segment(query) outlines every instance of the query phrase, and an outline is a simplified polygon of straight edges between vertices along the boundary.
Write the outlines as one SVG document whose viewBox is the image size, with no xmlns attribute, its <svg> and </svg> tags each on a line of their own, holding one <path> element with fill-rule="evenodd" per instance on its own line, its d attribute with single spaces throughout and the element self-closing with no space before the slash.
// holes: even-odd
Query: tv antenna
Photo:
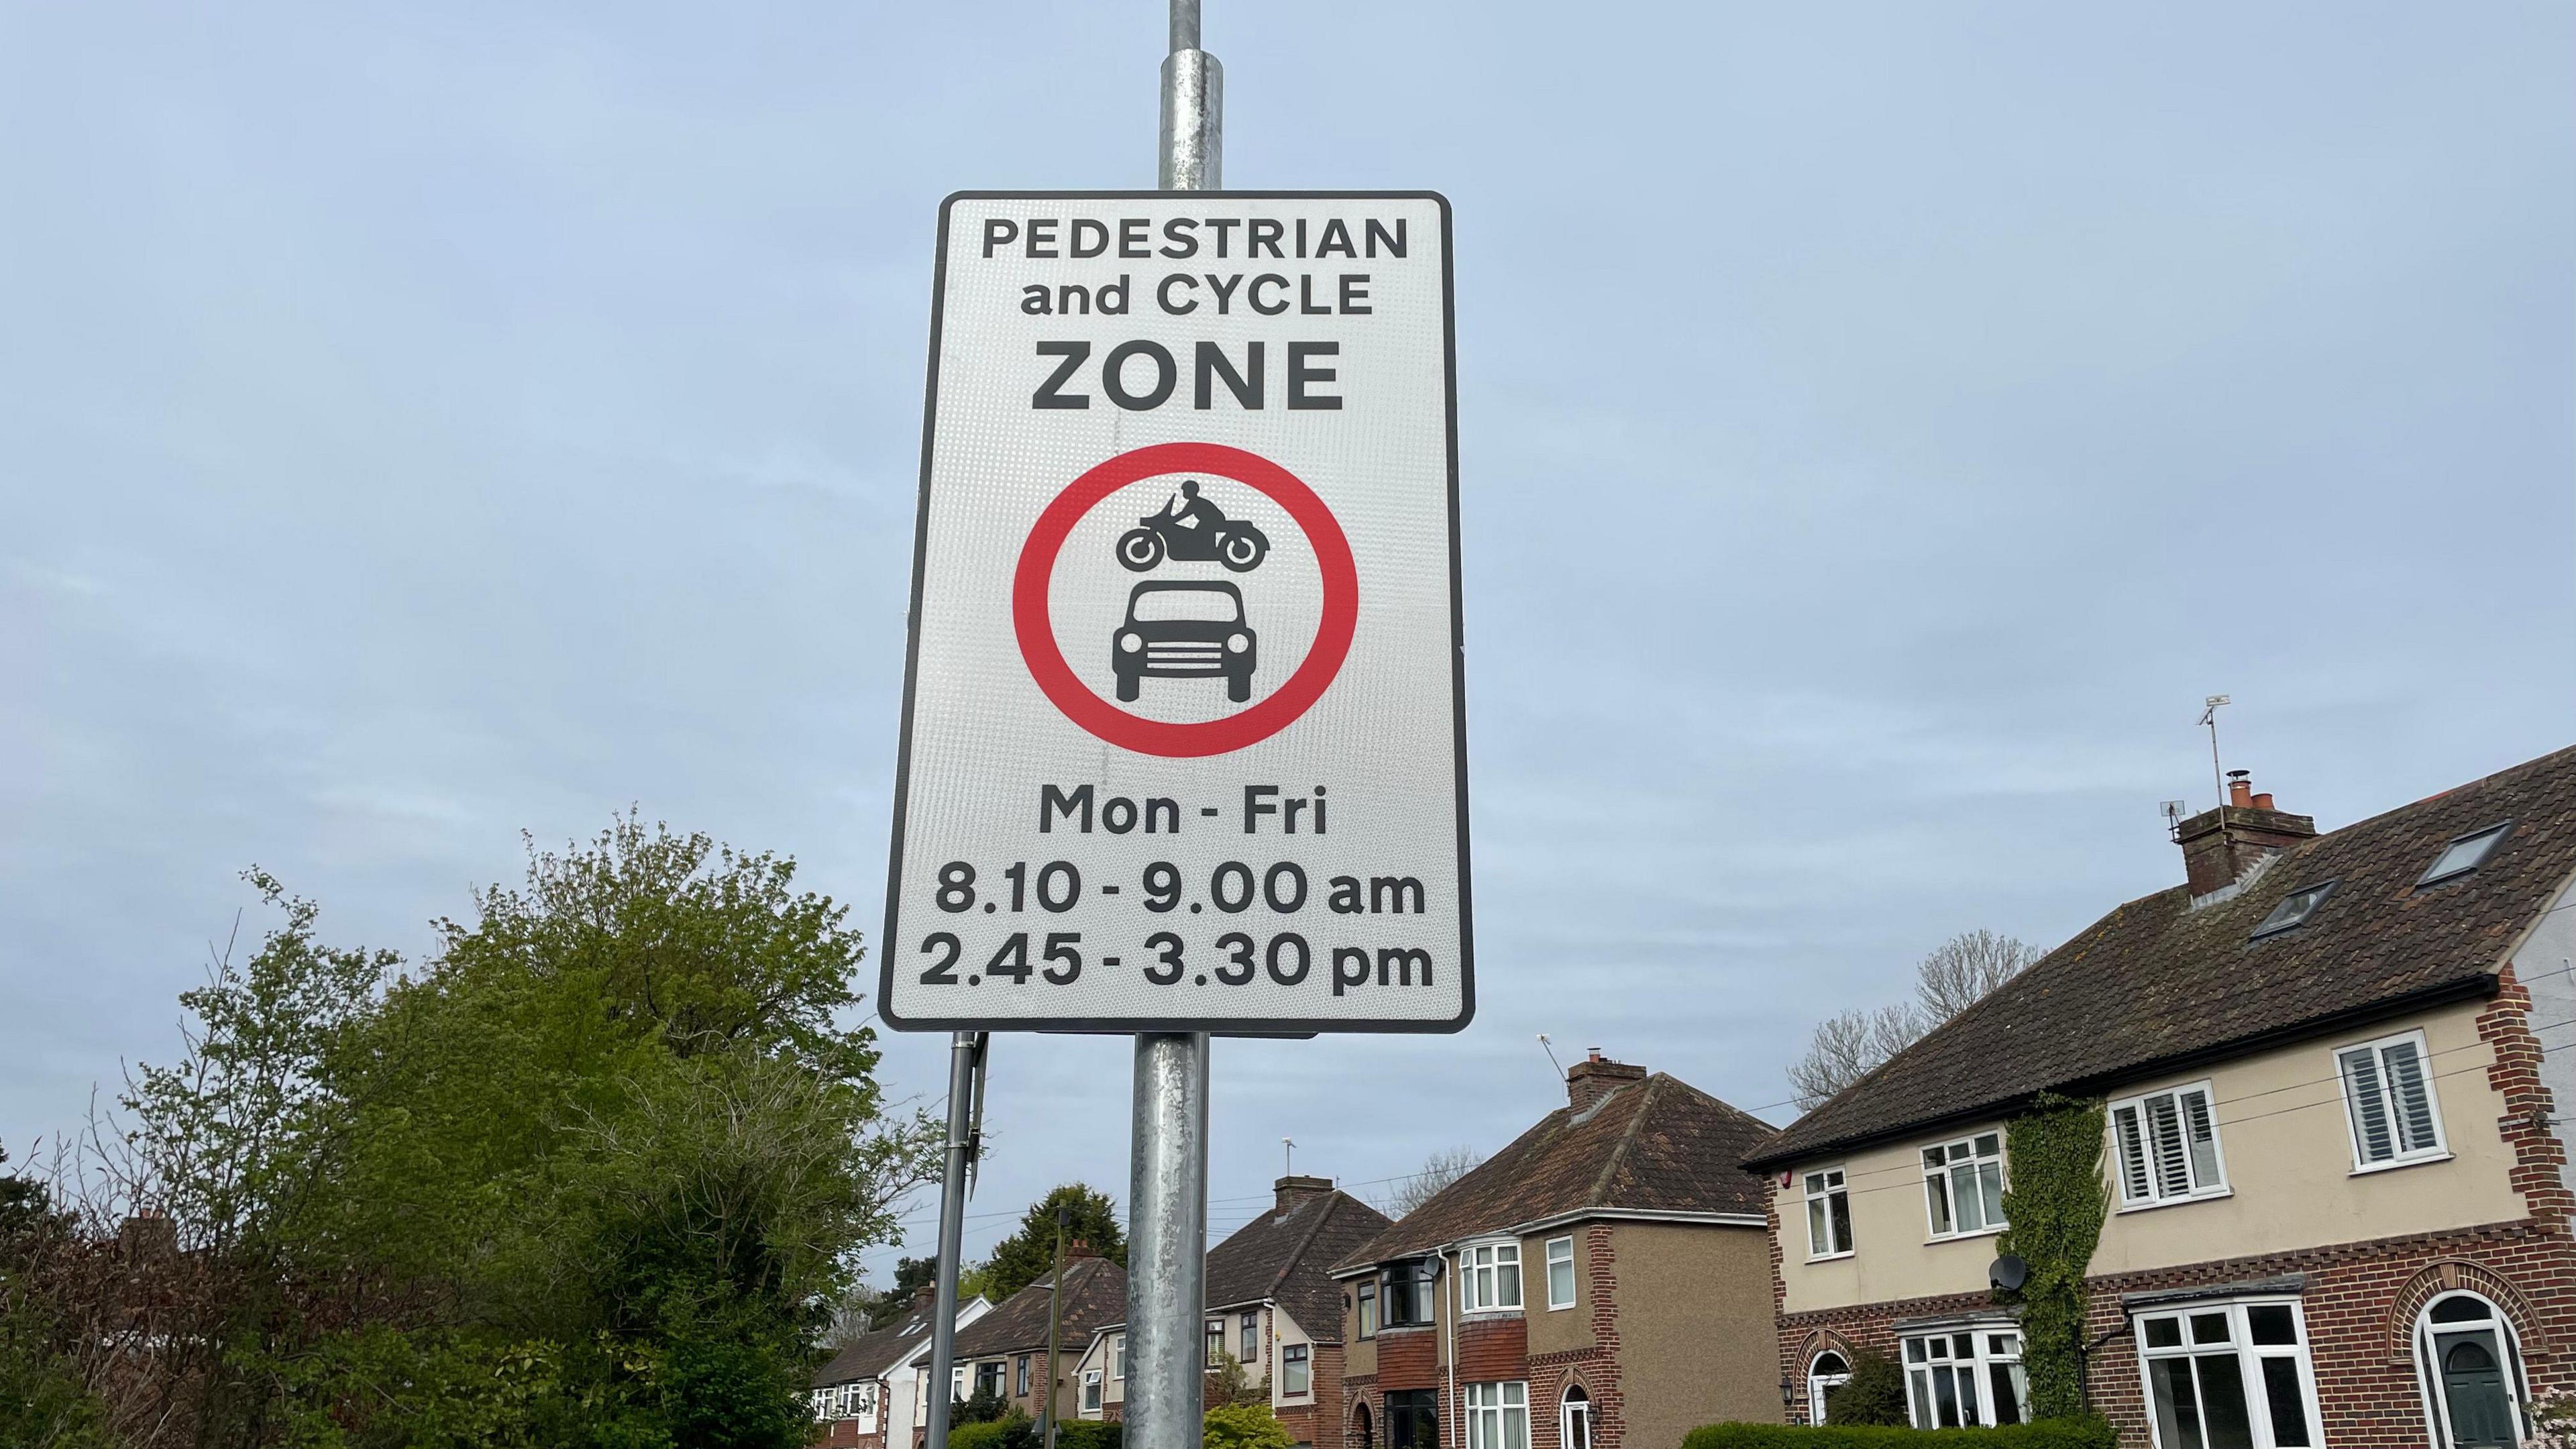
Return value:
<svg viewBox="0 0 2576 1449">
<path fill-rule="evenodd" d="M 1281 1140 L 1283 1147 L 1283 1176 L 1293 1176 L 1293 1153 L 1296 1146 L 1292 1138 L 1283 1136 Z"/>
<path fill-rule="evenodd" d="M 2180 823 L 2187 813 L 2187 802 L 2179 800 L 2167 800 L 2160 803 L 2159 809 L 2168 826 L 2169 834 L 2178 839 Z"/>
<path fill-rule="evenodd" d="M 1535 1037 L 1555 1069 L 1558 1082 L 1562 1084 L 1565 1078 L 1564 1070 L 1553 1054 L 1550 1036 L 1545 1033 L 1540 1033 Z"/>
<path fill-rule="evenodd" d="M 2220 824 L 2224 827 L 2227 796 L 2223 771 L 2221 767 L 2216 719 L 2218 709 L 2231 703 L 2230 695 L 2222 694 L 2206 696 L 2204 712 L 2197 723 L 2209 730 L 2213 769 L 2213 783 L 2220 815 Z"/>
</svg>

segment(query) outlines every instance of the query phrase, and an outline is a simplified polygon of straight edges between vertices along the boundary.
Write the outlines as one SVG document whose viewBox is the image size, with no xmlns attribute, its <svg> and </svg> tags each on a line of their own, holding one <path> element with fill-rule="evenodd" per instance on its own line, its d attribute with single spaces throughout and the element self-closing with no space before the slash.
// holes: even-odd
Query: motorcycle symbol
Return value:
<svg viewBox="0 0 2576 1449">
<path fill-rule="evenodd" d="M 1259 529 L 1247 521 L 1230 519 L 1213 503 L 1200 496 L 1196 480 L 1183 481 L 1180 492 L 1161 513 L 1140 518 L 1140 526 L 1121 535 L 1115 548 L 1119 562 L 1130 571 L 1142 572 L 1154 568 L 1167 557 L 1180 561 L 1218 561 L 1231 572 L 1247 572 L 1257 568 L 1269 552 L 1270 542 Z"/>
</svg>

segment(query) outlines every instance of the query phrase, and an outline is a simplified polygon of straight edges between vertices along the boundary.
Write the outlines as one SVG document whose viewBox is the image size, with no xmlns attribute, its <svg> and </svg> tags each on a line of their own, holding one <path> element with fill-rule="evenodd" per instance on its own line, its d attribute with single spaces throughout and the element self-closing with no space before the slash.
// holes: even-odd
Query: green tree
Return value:
<svg viewBox="0 0 2576 1449">
<path fill-rule="evenodd" d="M 1841 1425 L 1905 1426 L 1908 1422 L 1905 1383 L 1902 1369 L 1890 1355 L 1863 1350 L 1853 1355 L 1849 1380 L 1828 1390 L 1825 1395 L 1826 1423 Z"/>
<path fill-rule="evenodd" d="M 1081 1182 L 1059 1185 L 1027 1210 L 1017 1230 L 996 1245 L 984 1272 L 984 1293 L 996 1304 L 1052 1272 L 1056 1240 L 1056 1210 L 1060 1204 L 1069 1209 L 1065 1240 L 1068 1245 L 1078 1240 L 1087 1242 L 1093 1251 L 1123 1267 L 1126 1260 L 1126 1243 L 1114 1201 Z"/>
</svg>

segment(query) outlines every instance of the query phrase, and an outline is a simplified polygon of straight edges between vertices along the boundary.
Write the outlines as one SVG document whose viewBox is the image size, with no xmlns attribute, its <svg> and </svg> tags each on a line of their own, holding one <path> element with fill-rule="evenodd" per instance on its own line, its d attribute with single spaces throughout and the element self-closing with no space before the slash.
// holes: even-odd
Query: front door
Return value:
<svg viewBox="0 0 2576 1449">
<path fill-rule="evenodd" d="M 2511 1449 L 2519 1441 L 2513 1408 L 2493 1339 L 2485 1333 L 2437 1337 L 2436 1342 L 2454 1444 L 2460 1449 Z"/>
</svg>

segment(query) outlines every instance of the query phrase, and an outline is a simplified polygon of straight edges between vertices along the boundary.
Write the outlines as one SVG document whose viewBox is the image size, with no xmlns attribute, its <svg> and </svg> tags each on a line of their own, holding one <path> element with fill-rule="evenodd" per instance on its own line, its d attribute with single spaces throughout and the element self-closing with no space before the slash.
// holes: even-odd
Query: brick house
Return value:
<svg viewBox="0 0 2576 1449">
<path fill-rule="evenodd" d="M 814 1443 L 837 1449 L 911 1449 L 926 1431 L 928 1356 L 933 1318 L 933 1290 L 925 1286 L 901 1319 L 845 1343 L 813 1376 L 810 1396 L 817 1425 Z M 991 1305 L 978 1298 L 959 1305 L 959 1327 L 971 1325 L 991 1310 Z"/>
<path fill-rule="evenodd" d="M 2025 1399 L 2016 1324 L 1985 1288 L 2008 1175 L 2007 1124 L 2041 1089 L 2105 1100 L 2109 1216 L 2092 1260 L 2087 1398 L 2139 1449 L 2304 1449 L 2372 1445 L 2496 1449 L 2521 1439 L 2531 1391 L 2576 1383 L 2576 1268 L 2561 1093 L 2576 1088 L 2576 965 L 2576 750 L 2564 751 L 2324 835 L 2237 778 L 2225 807 L 2178 823 L 2185 883 L 2123 905 L 1747 1157 L 1770 1178 L 1780 1367 L 1798 1420 L 1864 1350 L 1898 1356 L 1917 1424 L 2014 1421 Z"/>
<path fill-rule="evenodd" d="M 1205 1285 L 1204 1358 L 1213 1365 L 1220 1350 L 1238 1360 L 1246 1385 L 1267 1390 L 1272 1409 L 1298 1445 L 1337 1444 L 1343 1415 L 1343 1316 L 1340 1289 L 1330 1275 L 1335 1264 L 1391 1226 L 1385 1216 L 1318 1176 L 1285 1176 L 1274 1182 L 1274 1208 L 1238 1229 L 1207 1254 Z M 1087 1349 L 1074 1377 L 1081 1417 L 1114 1420 L 1123 1417 L 1125 1326 L 1123 1322 L 1104 1327 Z"/>
<path fill-rule="evenodd" d="M 1721 1419 L 1773 1419 L 1778 1409 L 1763 1183 L 1739 1164 L 1772 1127 L 1672 1077 L 1595 1054 L 1567 1072 L 1568 1102 L 1353 1253 L 1336 1269 L 1345 1315 L 1343 1446 L 1353 1449 L 1670 1449 L 1690 1427 Z"/>
<path fill-rule="evenodd" d="M 989 1387 L 1013 1407 L 1035 1419 L 1041 1415 L 1047 1375 L 1047 1350 L 1053 1280 L 1050 1274 L 1028 1285 L 957 1336 L 954 1352 L 957 1394 L 964 1397 Z M 1055 1415 L 1062 1420 L 1079 1417 L 1078 1362 L 1103 1326 L 1124 1319 L 1127 1281 L 1123 1270 L 1079 1241 L 1067 1247 L 1062 1277 L 1065 1302 L 1056 1337 Z"/>
</svg>

